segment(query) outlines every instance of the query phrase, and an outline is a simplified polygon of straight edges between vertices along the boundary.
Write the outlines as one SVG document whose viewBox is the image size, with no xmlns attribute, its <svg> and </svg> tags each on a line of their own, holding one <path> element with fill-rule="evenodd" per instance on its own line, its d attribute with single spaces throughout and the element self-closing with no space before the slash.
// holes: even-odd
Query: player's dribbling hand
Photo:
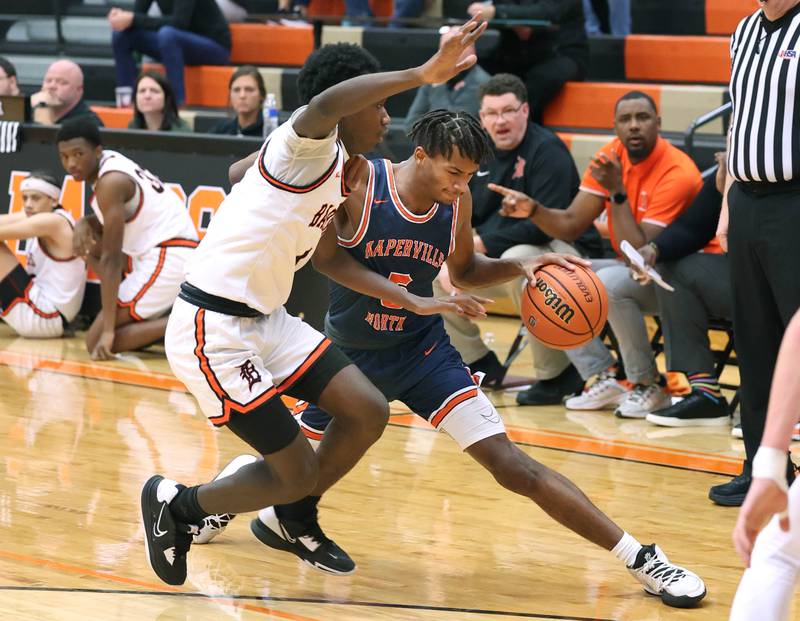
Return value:
<svg viewBox="0 0 800 621">
<path fill-rule="evenodd" d="M 491 190 L 503 196 L 500 212 L 501 216 L 523 219 L 531 217 L 540 205 L 539 203 L 524 193 L 493 183 L 489 183 L 487 187 Z"/>
<path fill-rule="evenodd" d="M 521 269 L 531 284 L 535 284 L 537 280 L 534 273 L 547 264 L 552 264 L 559 265 L 569 270 L 574 270 L 576 265 L 588 268 L 591 264 L 591 261 L 572 255 L 557 253 L 548 253 L 538 256 L 525 258 L 521 260 Z"/>
<path fill-rule="evenodd" d="M 116 357 L 112 350 L 115 335 L 114 331 L 106 332 L 104 331 L 101 335 L 97 343 L 91 353 L 91 358 L 94 360 L 111 360 Z"/>
<path fill-rule="evenodd" d="M 760 531 L 774 514 L 780 514 L 779 527 L 784 531 L 789 531 L 789 519 L 786 513 L 788 502 L 788 495 L 776 485 L 772 480 L 764 478 L 753 478 L 747 495 L 738 517 L 733 533 L 733 541 L 736 551 L 742 559 L 746 567 L 750 567 L 750 559 L 755 539 Z"/>
<path fill-rule="evenodd" d="M 436 53 L 425 63 L 420 68 L 422 82 L 428 84 L 442 84 L 475 64 L 478 58 L 473 53 L 462 59 L 463 54 L 477 39 L 486 30 L 487 24 L 478 14 L 459 28 L 459 33 L 446 41 Z"/>
</svg>

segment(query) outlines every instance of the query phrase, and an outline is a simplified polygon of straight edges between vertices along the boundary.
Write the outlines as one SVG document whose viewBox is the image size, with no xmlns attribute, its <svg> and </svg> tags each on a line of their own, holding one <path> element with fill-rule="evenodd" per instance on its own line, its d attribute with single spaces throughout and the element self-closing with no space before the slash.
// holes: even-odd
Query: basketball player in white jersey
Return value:
<svg viewBox="0 0 800 621">
<path fill-rule="evenodd" d="M 115 352 L 136 350 L 164 337 L 168 312 L 177 296 L 183 277 L 185 260 L 198 244 L 197 232 L 181 199 L 154 175 L 120 153 L 103 149 L 98 128 L 90 122 L 77 120 L 62 126 L 57 136 L 58 150 L 64 169 L 77 180 L 89 183 L 93 190 L 91 205 L 93 213 L 78 220 L 75 231 L 75 251 L 85 257 L 100 278 L 102 310 L 88 330 L 86 338 L 87 347 L 93 359 L 105 360 L 113 358 Z M 131 269 L 123 281 L 122 274 L 126 264 L 125 255 L 131 259 Z"/>
<path fill-rule="evenodd" d="M 182 584 L 186 577 L 186 555 L 199 524 L 209 515 L 246 512 L 320 495 L 351 469 L 382 432 L 388 417 L 387 401 L 354 365 L 319 332 L 284 310 L 295 272 L 310 260 L 321 236 L 348 193 L 344 179 L 365 160 L 350 156 L 373 148 L 385 132 L 389 120 L 383 105 L 387 97 L 424 84 L 444 82 L 476 62 L 475 56 L 459 58 L 487 27 L 478 19 L 471 20 L 425 64 L 408 70 L 374 74 L 376 61 L 358 46 L 323 48 L 310 57 L 299 77 L 300 90 L 312 75 L 330 80 L 330 87 L 318 92 L 269 137 L 251 165 L 223 202 L 187 266 L 187 277 L 171 314 L 165 340 L 168 359 L 175 374 L 190 389 L 213 424 L 226 426 L 264 457 L 226 477 L 191 489 L 155 475 L 142 490 L 142 510 L 148 558 L 155 573 L 168 584 Z M 334 417 L 316 454 L 279 396 L 287 394 L 318 404 Z M 288 535 L 313 541 L 321 554 L 337 557 L 340 549 L 322 535 L 317 524 L 309 530 Z M 454 303 L 430 301 L 430 313 L 456 309 Z"/>
<path fill-rule="evenodd" d="M 21 182 L 24 211 L 0 216 L 0 240 L 26 240 L 26 267 L 22 266 L 6 244 L 0 242 L 0 317 L 21 336 L 36 338 L 63 337 L 65 324 L 74 319 L 80 308 L 85 290 L 86 270 L 84 261 L 73 253 L 73 217 L 59 205 L 61 187 L 50 174 L 35 172 Z"/>
<path fill-rule="evenodd" d="M 730 617 L 731 621 L 783 621 L 788 619 L 800 570 L 800 484 L 797 480 L 787 489 L 786 473 L 788 454 L 794 426 L 800 418 L 800 383 L 797 376 L 797 363 L 800 358 L 800 312 L 797 312 L 787 327 L 774 372 L 766 424 L 760 447 L 755 455 L 752 466 L 752 482 L 740 512 L 733 534 L 735 548 L 747 566 L 736 593 Z"/>
</svg>

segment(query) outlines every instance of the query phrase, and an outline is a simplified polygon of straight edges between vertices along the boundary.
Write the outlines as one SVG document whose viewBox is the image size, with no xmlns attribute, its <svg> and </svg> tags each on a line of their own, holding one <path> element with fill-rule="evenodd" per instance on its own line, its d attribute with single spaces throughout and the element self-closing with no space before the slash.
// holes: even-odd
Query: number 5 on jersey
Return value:
<svg viewBox="0 0 800 621">
<path fill-rule="evenodd" d="M 391 272 L 388 277 L 390 281 L 402 287 L 407 287 L 412 281 L 410 274 L 404 273 Z M 382 306 L 392 309 L 398 309 L 402 308 L 401 306 L 384 299 L 380 300 Z"/>
</svg>

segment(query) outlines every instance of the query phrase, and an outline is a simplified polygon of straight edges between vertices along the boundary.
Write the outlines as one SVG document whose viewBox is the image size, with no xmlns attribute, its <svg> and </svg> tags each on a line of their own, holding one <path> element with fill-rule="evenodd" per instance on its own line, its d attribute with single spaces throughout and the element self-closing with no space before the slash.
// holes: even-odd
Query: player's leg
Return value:
<svg viewBox="0 0 800 621">
<path fill-rule="evenodd" d="M 460 359 L 447 343 L 440 348 L 437 360 L 433 361 L 436 370 L 403 399 L 414 411 L 419 412 L 435 427 L 451 436 L 463 450 L 490 472 L 500 485 L 513 492 L 531 499 L 555 520 L 592 542 L 614 553 L 649 592 L 660 595 L 665 603 L 675 606 L 692 606 L 705 596 L 705 586 L 698 577 L 684 569 L 670 564 L 661 550 L 654 545 L 643 546 L 614 523 L 583 494 L 569 479 L 536 461 L 511 442 L 496 408 L 465 372 Z"/>
<path fill-rule="evenodd" d="M 780 621 L 788 619 L 800 569 L 800 485 L 796 482 L 791 485 L 788 506 L 790 529 L 787 533 L 780 529 L 778 517 L 774 516 L 757 538 L 752 553 L 750 566 L 743 574 L 732 605 L 730 621 L 760 621 L 765 619 Z"/>
<path fill-rule="evenodd" d="M 244 465 L 228 476 L 203 485 L 186 487 L 160 476 L 151 477 L 142 492 L 142 510 L 150 563 L 161 579 L 170 584 L 182 584 L 186 575 L 186 558 L 192 537 L 208 515 L 253 511 L 269 505 L 294 501 L 311 493 L 317 481 L 317 458 L 291 414 L 280 399 L 280 391 L 271 373 L 266 369 L 260 356 L 252 352 L 269 347 L 281 325 L 271 322 L 271 317 L 243 318 L 206 311 L 179 299 L 171 315 L 166 337 L 166 349 L 172 370 L 198 400 L 202 409 L 216 426 L 226 426 L 254 449 L 263 458 Z M 287 357 L 304 355 L 301 342 L 295 351 L 287 353 Z"/>
<path fill-rule="evenodd" d="M 0 245 L 0 280 L 4 279 L 20 264 L 16 257 L 5 242 Z"/>
<path fill-rule="evenodd" d="M 168 320 L 167 313 L 176 299 L 183 276 L 183 267 L 191 247 L 170 246 L 168 247 L 156 247 L 144 255 L 133 259 L 132 264 L 133 268 L 120 285 L 118 296 L 118 309 L 115 326 L 115 336 L 112 348 L 113 352 L 133 351 L 147 346 L 163 338 Z M 88 351 L 92 351 L 102 333 L 102 322 L 98 315 L 88 331 L 86 339 Z"/>
</svg>

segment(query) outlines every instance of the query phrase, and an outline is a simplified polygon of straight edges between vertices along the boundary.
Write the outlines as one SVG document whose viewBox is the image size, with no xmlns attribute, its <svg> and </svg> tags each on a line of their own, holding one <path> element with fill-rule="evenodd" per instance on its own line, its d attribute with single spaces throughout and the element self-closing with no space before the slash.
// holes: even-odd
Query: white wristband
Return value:
<svg viewBox="0 0 800 621">
<path fill-rule="evenodd" d="M 785 451 L 771 447 L 760 446 L 753 460 L 752 467 L 752 477 L 768 479 L 774 482 L 782 491 L 787 492 L 788 488 L 786 477 L 786 472 L 788 460 L 788 456 Z"/>
</svg>

